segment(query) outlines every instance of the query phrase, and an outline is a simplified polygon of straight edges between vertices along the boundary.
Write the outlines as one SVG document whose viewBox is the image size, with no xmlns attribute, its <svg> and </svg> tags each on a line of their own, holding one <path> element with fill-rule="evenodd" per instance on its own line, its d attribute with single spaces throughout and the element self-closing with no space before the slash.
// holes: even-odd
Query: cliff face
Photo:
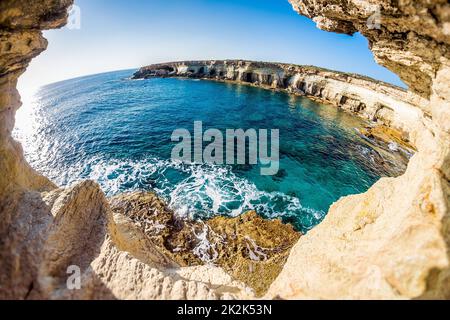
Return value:
<svg viewBox="0 0 450 320">
<path fill-rule="evenodd" d="M 369 41 L 370 47 L 377 61 L 399 75 L 413 90 L 428 98 L 432 93 L 432 84 L 437 72 L 448 63 L 449 52 L 447 47 L 450 42 L 449 8 L 446 0 L 423 1 L 425 0 L 393 2 L 388 0 L 365 1 L 349 0 L 351 1 L 323 0 L 302 1 L 298 0 L 289 0 L 297 12 L 310 18 L 315 22 L 319 28 L 327 31 L 350 34 L 361 32 Z"/>
<path fill-rule="evenodd" d="M 39 251 L 44 240 L 43 234 L 51 220 L 51 216 L 42 204 L 42 200 L 36 191 L 48 190 L 54 187 L 52 183 L 32 170 L 23 158 L 21 146 L 11 138 L 11 132 L 14 126 L 14 119 L 15 113 L 20 104 L 20 98 L 16 88 L 18 78 L 25 70 L 30 60 L 46 49 L 47 43 L 42 36 L 41 30 L 47 28 L 54 28 L 64 25 L 66 17 L 66 9 L 71 1 L 37 1 L 32 5 L 28 6 L 24 1 L 1 1 L 0 6 L 0 158 L 0 208 L 1 212 L 0 227 L 0 271 L 0 297 L 25 297 L 37 275 L 37 264 L 40 259 Z"/>
<path fill-rule="evenodd" d="M 411 160 L 405 175 L 395 179 L 381 179 L 367 193 L 343 198 L 332 206 L 324 222 L 301 239 L 293 249 L 284 269 L 269 291 L 268 297 L 280 296 L 284 298 L 450 298 L 449 258 L 450 238 L 449 208 L 450 148 L 450 99 L 449 28 L 450 7 L 447 1 L 355 1 L 290 0 L 295 10 L 313 19 L 321 29 L 351 34 L 358 31 L 369 39 L 370 47 L 377 61 L 396 73 L 409 85 L 411 90 L 430 101 L 421 105 L 421 109 L 426 111 L 409 130 L 414 139 L 418 151 Z M 374 13 L 374 6 L 379 10 L 377 18 L 379 25 L 373 30 L 367 22 Z"/>
<path fill-rule="evenodd" d="M 407 92 L 357 76 L 341 74 L 309 67 L 241 62 L 199 62 L 172 65 L 168 68 L 150 67 L 160 75 L 166 76 L 175 71 L 182 74 L 195 66 L 194 74 L 207 74 L 204 68 L 216 64 L 215 76 L 286 90 L 319 98 L 343 107 L 364 117 L 373 118 L 404 131 L 418 151 L 411 160 L 405 174 L 398 178 L 381 179 L 367 193 L 343 198 L 332 206 L 324 222 L 299 240 L 293 248 L 283 269 L 266 294 L 266 298 L 450 298 L 449 231 L 450 123 L 449 6 L 445 0 L 392 2 L 387 0 L 358 1 L 318 0 L 290 0 L 297 11 L 313 19 L 321 29 L 352 34 L 358 30 L 368 38 L 377 61 L 399 74 L 413 91 Z M 17 79 L 25 70 L 30 60 L 47 47 L 40 30 L 61 27 L 66 21 L 66 10 L 73 0 L 2 0 L 0 7 L 0 298 L 167 299 L 184 299 L 252 298 L 254 293 L 243 283 L 235 280 L 221 268 L 212 266 L 181 267 L 177 258 L 166 252 L 131 217 L 115 207 L 111 210 L 110 205 L 97 184 L 87 181 L 62 190 L 31 169 L 24 159 L 20 145 L 11 138 L 15 112 L 20 105 L 20 98 L 16 89 Z M 66 283 L 68 278 L 67 267 L 75 264 L 81 268 L 81 290 L 68 290 Z M 381 22 L 378 29 L 369 28 L 366 21 L 373 13 L 373 5 L 380 9 Z M 235 222 L 211 222 L 214 229 L 237 227 Z M 243 221 L 239 227 L 257 225 L 266 228 L 256 222 Z"/>
<path fill-rule="evenodd" d="M 107 298 L 134 299 L 212 299 L 253 296 L 253 291 L 240 282 L 234 280 L 220 268 L 203 266 L 182 268 L 169 257 L 159 251 L 127 217 L 119 213 L 113 213 L 105 196 L 97 184 L 89 181 L 83 182 L 66 189 L 57 189 L 54 184 L 34 171 L 25 161 L 20 144 L 12 139 L 11 132 L 14 126 L 14 116 L 21 103 L 16 87 L 18 78 L 26 69 L 30 60 L 46 49 L 47 43 L 40 30 L 60 27 L 66 23 L 67 10 L 74 0 L 38 0 L 34 1 L 2 0 L 0 6 L 0 213 L 0 299 L 103 299 Z M 67 286 L 68 268 L 73 265 L 80 267 L 81 277 L 81 290 L 69 290 Z M 124 241 L 127 247 L 121 247 Z M 141 255 L 145 251 L 145 260 Z"/>
<path fill-rule="evenodd" d="M 237 83 L 249 84 L 264 88 L 277 90 L 311 98 L 336 106 L 375 123 L 391 127 L 401 132 L 405 139 L 415 144 L 415 132 L 411 129 L 416 127 L 423 117 L 430 112 L 428 101 L 415 94 L 392 85 L 354 74 L 342 73 L 310 66 L 303 66 L 288 64 L 233 60 L 224 61 L 185 61 L 151 65 L 142 68 L 134 74 L 134 79 L 146 79 L 154 77 L 184 77 L 236 82 Z"/>
<path fill-rule="evenodd" d="M 359 32 L 369 40 L 369 45 L 377 62 L 395 73 L 409 86 L 411 90 L 430 100 L 433 111 L 433 118 L 448 132 L 450 128 L 448 118 L 450 113 L 448 99 L 450 93 L 448 88 L 450 60 L 450 8 L 447 0 L 419 1 L 412 0 L 396 2 L 385 0 L 359 1 L 319 0 L 306 1 L 296 0 L 289 0 L 297 12 L 314 20 L 319 28 L 328 31 L 351 34 Z"/>
</svg>

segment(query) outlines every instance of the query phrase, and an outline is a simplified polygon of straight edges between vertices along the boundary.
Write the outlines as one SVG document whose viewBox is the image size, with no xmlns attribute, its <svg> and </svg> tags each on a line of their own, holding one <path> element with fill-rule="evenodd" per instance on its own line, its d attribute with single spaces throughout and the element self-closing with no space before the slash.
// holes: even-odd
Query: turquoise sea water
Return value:
<svg viewBox="0 0 450 320">
<path fill-rule="evenodd" d="M 177 79 L 152 79 L 139 81 L 127 80 L 134 71 L 122 71 L 69 80 L 44 87 L 37 93 L 33 102 L 24 106 L 18 114 L 15 135 L 23 143 L 26 156 L 34 168 L 46 175 L 58 184 L 64 186 L 79 180 L 89 178 L 98 181 L 108 195 L 139 189 L 155 191 L 167 201 L 177 214 L 195 219 L 209 217 L 217 214 L 234 216 L 252 208 L 267 218 L 281 217 L 301 231 L 307 231 L 322 220 L 330 205 L 342 196 L 366 191 L 380 177 L 389 174 L 384 167 L 378 167 L 371 156 L 374 151 L 356 132 L 355 128 L 360 127 L 362 122 L 334 107 L 321 105 L 307 99 L 247 86 L 214 82 Z M 182 164 L 170 160 L 171 150 L 175 145 L 170 138 L 174 129 L 185 128 L 192 132 L 194 121 L 203 120 L 204 131 L 209 128 L 226 129 L 280 129 L 280 170 L 276 176 L 261 176 L 259 166 L 243 165 L 230 166 Z"/>
</svg>

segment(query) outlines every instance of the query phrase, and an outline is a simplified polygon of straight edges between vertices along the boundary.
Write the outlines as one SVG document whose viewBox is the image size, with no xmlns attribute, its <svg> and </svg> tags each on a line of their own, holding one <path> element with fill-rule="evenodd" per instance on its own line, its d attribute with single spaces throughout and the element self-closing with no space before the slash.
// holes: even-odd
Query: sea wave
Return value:
<svg viewBox="0 0 450 320">
<path fill-rule="evenodd" d="M 166 201 L 175 214 L 181 217 L 191 219 L 205 219 L 220 215 L 234 217 L 250 210 L 254 210 L 264 217 L 272 219 L 276 218 L 303 217 L 304 224 L 299 227 L 305 231 L 315 225 L 323 219 L 325 212 L 302 206 L 299 198 L 279 192 L 260 191 L 255 184 L 246 179 L 235 174 L 230 166 L 222 166 L 206 164 L 189 164 L 176 161 L 149 157 L 141 160 L 129 160 L 94 158 L 89 161 L 75 165 L 65 171 L 64 175 L 59 174 L 57 183 L 61 185 L 69 185 L 82 179 L 91 179 L 97 181 L 108 196 L 112 196 L 122 192 L 137 190 L 153 191 Z M 60 174 L 62 170 L 57 170 Z"/>
</svg>

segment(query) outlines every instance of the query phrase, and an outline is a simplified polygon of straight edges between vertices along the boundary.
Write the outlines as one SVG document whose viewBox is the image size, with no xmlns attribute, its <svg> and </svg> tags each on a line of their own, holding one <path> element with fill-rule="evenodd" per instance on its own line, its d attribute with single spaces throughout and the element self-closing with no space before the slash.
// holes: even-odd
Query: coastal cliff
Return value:
<svg viewBox="0 0 450 320">
<path fill-rule="evenodd" d="M 317 67 L 278 63 L 260 62 L 240 60 L 227 60 L 223 61 L 208 60 L 204 61 L 183 61 L 150 65 L 142 68 L 134 74 L 133 79 L 147 79 L 157 77 L 181 77 L 231 82 L 251 85 L 267 89 L 275 90 L 306 97 L 333 105 L 369 121 L 374 125 L 387 127 L 397 130 L 406 143 L 413 139 L 412 144 L 414 144 L 414 135 L 410 139 L 411 128 L 415 127 L 414 123 L 420 121 L 421 117 L 428 114 L 427 101 L 418 95 L 398 87 L 359 75 L 333 71 Z"/>
<path fill-rule="evenodd" d="M 45 0 L 29 1 L 3 0 L 0 4 L 0 171 L 0 299 L 230 299 L 238 297 L 254 297 L 254 292 L 240 281 L 236 281 L 219 267 L 202 265 L 181 268 L 178 263 L 160 251 L 127 216 L 112 211 L 108 200 L 97 184 L 91 181 L 80 182 L 69 188 L 61 189 L 32 169 L 25 160 L 21 146 L 11 136 L 15 120 L 15 112 L 21 105 L 19 93 L 16 88 L 18 78 L 26 69 L 31 60 L 47 48 L 47 43 L 42 34 L 42 30 L 62 27 L 67 21 L 67 10 L 74 0 Z M 70 290 L 67 286 L 69 266 L 80 266 L 81 290 Z M 145 256 L 137 254 L 144 252 Z"/>
<path fill-rule="evenodd" d="M 381 0 L 368 2 L 315 0 L 311 1 L 289 0 L 297 12 L 314 20 L 319 28 L 328 31 L 350 34 L 359 32 L 366 37 L 377 62 L 399 75 L 412 92 L 428 100 L 421 102 L 419 107 L 423 114 L 408 129 L 418 151 L 412 158 L 404 175 L 397 178 L 383 178 L 364 194 L 345 197 L 331 207 L 324 222 L 300 239 L 294 247 L 284 268 L 269 290 L 267 297 L 340 299 L 344 298 L 381 299 L 429 298 L 450 299 L 450 271 L 449 267 L 450 229 L 449 209 L 450 203 L 450 49 L 449 26 L 450 6 L 446 0 L 396 2 Z"/>
<path fill-rule="evenodd" d="M 403 176 L 379 180 L 366 194 L 345 197 L 333 205 L 324 221 L 296 242 L 278 276 L 279 269 L 266 274 L 270 279 L 259 292 L 267 291 L 264 298 L 350 298 L 369 299 L 450 298 L 450 225 L 449 214 L 450 192 L 450 105 L 449 6 L 446 0 L 396 2 L 381 0 L 371 1 L 372 6 L 360 1 L 291 0 L 294 9 L 314 20 L 322 30 L 351 34 L 358 31 L 368 38 L 377 61 L 398 74 L 411 89 L 407 91 L 360 77 L 307 67 L 237 61 L 232 63 L 233 75 L 217 67 L 214 75 L 194 68 L 192 73 L 251 83 L 318 98 L 370 119 L 402 131 L 417 150 Z M 166 252 L 139 222 L 126 206 L 144 201 L 145 197 L 108 200 L 95 182 L 87 181 L 62 189 L 34 171 L 25 161 L 21 147 L 11 136 L 15 112 L 20 106 L 20 98 L 16 88 L 18 78 L 26 69 L 30 61 L 47 47 L 41 30 L 64 26 L 72 0 L 3 0 L 0 4 L 0 212 L 0 299 L 106 299 L 227 299 L 256 297 L 252 279 L 246 279 L 244 273 L 231 273 L 232 266 L 223 263 L 223 268 L 211 265 L 181 266 L 180 257 Z M 81 290 L 67 290 L 67 268 L 73 264 L 81 268 Z M 154 66 L 143 70 L 136 77 L 158 76 L 169 76 L 174 70 Z M 211 228 L 238 228 L 242 223 L 251 228 L 252 215 L 244 221 L 211 222 Z M 380 28 L 370 29 L 366 22 L 373 14 L 373 5 L 377 5 L 381 18 Z M 153 199 L 147 207 L 151 213 L 159 208 Z M 280 222 L 264 227 L 261 221 L 256 223 L 260 228 L 270 230 Z M 245 251 L 244 241 L 232 244 Z M 177 73 L 191 72 L 177 65 Z"/>
</svg>

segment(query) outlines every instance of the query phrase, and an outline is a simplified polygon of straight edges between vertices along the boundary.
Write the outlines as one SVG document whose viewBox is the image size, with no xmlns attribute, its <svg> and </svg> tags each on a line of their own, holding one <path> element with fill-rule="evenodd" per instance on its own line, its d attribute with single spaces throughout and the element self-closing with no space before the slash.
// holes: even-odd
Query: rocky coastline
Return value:
<svg viewBox="0 0 450 320">
<path fill-rule="evenodd" d="M 143 67 L 134 74 L 132 79 L 143 79 L 176 77 L 219 81 L 250 85 L 260 88 L 274 90 L 305 97 L 324 103 L 332 105 L 368 121 L 368 131 L 372 131 L 372 127 L 376 127 L 376 132 L 385 131 L 384 128 L 388 128 L 391 132 L 396 130 L 396 142 L 405 147 L 410 151 L 414 150 L 409 138 L 411 125 L 404 119 L 420 117 L 416 110 L 423 104 L 423 98 L 399 87 L 359 75 L 333 71 L 312 66 L 304 66 L 280 63 L 261 62 L 241 60 L 205 60 L 203 61 L 184 61 L 155 64 Z M 388 138 L 388 134 L 381 134 L 377 137 Z M 389 143 L 393 140 L 385 139 Z"/>
<path fill-rule="evenodd" d="M 264 222 L 251 213 L 237 219 L 209 221 L 209 228 L 230 236 L 230 251 L 221 250 L 220 263 L 196 265 L 195 257 L 176 250 L 179 243 L 190 245 L 181 226 L 176 233 L 170 223 L 161 229 L 170 239 L 157 237 L 141 220 L 141 213 L 157 211 L 161 221 L 171 219 L 161 203 L 151 195 L 123 195 L 109 201 L 95 182 L 84 181 L 67 188 L 60 188 L 28 166 L 19 143 L 12 138 L 15 112 L 21 105 L 16 82 L 31 60 L 48 47 L 41 30 L 60 28 L 67 22 L 67 10 L 73 0 L 2 0 L 0 7 L 0 195 L 0 299 L 251 299 L 264 293 L 264 299 L 450 299 L 450 88 L 450 70 L 449 5 L 446 0 L 403 2 L 374 0 L 383 18 L 379 29 L 370 29 L 366 24 L 372 13 L 367 3 L 359 1 L 334 1 L 332 7 L 327 0 L 289 0 L 297 12 L 310 18 L 323 30 L 349 34 L 359 32 L 366 37 L 377 61 L 399 75 L 410 89 L 406 91 L 364 78 L 308 67 L 239 61 L 218 63 L 215 77 L 223 65 L 224 76 L 233 81 L 247 82 L 318 98 L 402 133 L 400 137 L 417 150 L 409 162 L 406 172 L 397 178 L 383 178 L 363 194 L 344 197 L 334 204 L 321 224 L 303 236 L 286 231 L 289 237 L 272 239 L 265 234 L 286 228 L 276 221 Z M 81 290 L 67 289 L 67 268 L 73 264 L 81 268 Z M 263 261 L 255 261 L 256 252 L 266 256 L 281 268 L 266 267 Z M 141 70 L 137 77 L 150 77 L 153 71 L 166 69 L 153 66 Z M 252 242 L 245 237 L 248 231 L 260 240 L 250 253 Z M 252 270 L 263 280 L 260 287 L 245 270 Z M 270 249 L 281 244 L 285 250 L 270 257 Z M 182 74 L 186 63 L 168 65 Z M 246 231 L 235 239 L 231 236 L 244 226 Z M 203 63 L 195 62 L 190 67 L 204 67 Z M 205 74 L 199 68 L 192 73 Z"/>
<path fill-rule="evenodd" d="M 141 192 L 135 192 L 116 196 L 109 200 L 113 213 L 130 220 L 136 228 L 142 230 L 144 238 L 180 267 L 188 267 L 208 265 L 214 265 L 222 268 L 235 279 L 242 282 L 254 291 L 257 296 L 263 295 L 280 272 L 292 247 L 302 235 L 295 231 L 291 225 L 284 224 L 279 220 L 269 220 L 261 218 L 256 212 L 251 211 L 234 218 L 220 216 L 204 221 L 195 221 L 178 217 L 167 206 L 164 202 L 153 193 Z M 121 242 L 127 247 L 127 240 Z"/>
</svg>

